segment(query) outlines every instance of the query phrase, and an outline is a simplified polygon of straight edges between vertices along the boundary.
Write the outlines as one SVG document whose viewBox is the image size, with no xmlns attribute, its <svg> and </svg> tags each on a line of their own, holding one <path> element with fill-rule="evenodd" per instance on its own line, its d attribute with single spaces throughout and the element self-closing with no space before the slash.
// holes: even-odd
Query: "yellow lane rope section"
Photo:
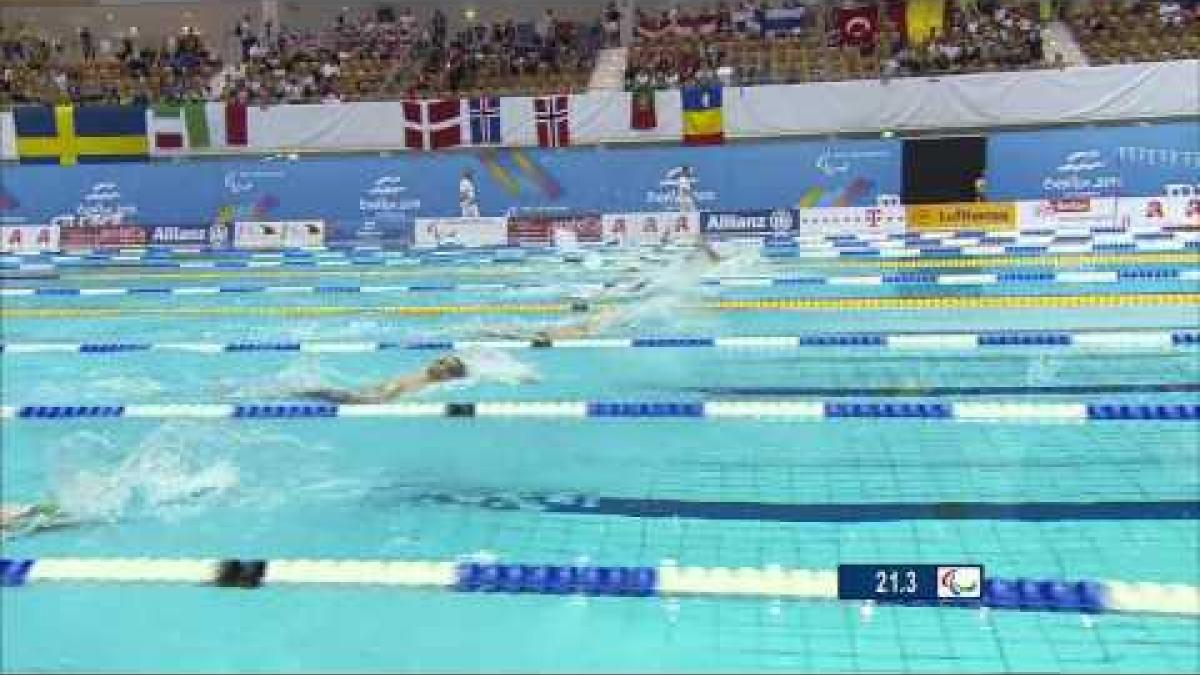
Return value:
<svg viewBox="0 0 1200 675">
<path fill-rule="evenodd" d="M 948 267 L 966 268 L 1020 266 L 1068 267 L 1098 265 L 1115 265 L 1145 263 L 1158 264 L 1200 264 L 1200 253 L 1125 253 L 1121 254 L 1070 254 L 1043 256 L 988 256 L 943 258 L 885 259 L 877 260 L 854 258 L 837 260 L 834 265 L 879 267 L 884 268 L 925 268 Z M 818 259 L 809 262 L 820 263 Z"/>
<path fill-rule="evenodd" d="M 873 298 L 825 298 L 762 300 L 728 300 L 715 303 L 715 308 L 729 310 L 903 310 L 912 309 L 1005 309 L 1180 305 L 1200 305 L 1200 293 L 1146 293 L 1057 296 L 1020 296 Z"/>
<path fill-rule="evenodd" d="M 427 277 L 438 275 L 503 278 L 538 273 L 544 270 L 531 267 L 488 269 L 448 266 L 431 267 L 424 269 L 409 267 L 378 268 L 365 266 L 358 269 L 319 267 L 304 269 L 272 268 L 234 268 L 206 271 L 173 271 L 159 272 L 142 269 L 125 272 L 93 273 L 73 268 L 59 268 L 60 277 L 80 277 L 87 280 L 102 280 L 135 279 L 146 281 L 161 279 L 198 280 L 236 276 L 240 279 L 260 277 L 283 278 L 304 278 L 341 276 L 364 277 Z M 968 268 L 1029 266 L 1066 268 L 1080 266 L 1136 264 L 1200 264 L 1200 253 L 1127 253 L 1123 254 L 1077 254 L 1046 256 L 992 256 L 948 258 L 882 259 L 809 259 L 797 258 L 795 264 L 811 266 L 893 268 Z"/>
<path fill-rule="evenodd" d="M 727 300 L 695 306 L 700 309 L 731 310 L 867 310 L 1060 308 L 1183 305 L 1200 305 L 1200 293 L 1145 293 L 1139 294 L 1060 295 L 960 297 L 896 297 Z M 186 317 L 233 316 L 282 317 L 318 317 L 352 315 L 430 316 L 452 314 L 526 314 L 577 312 L 568 303 L 544 303 L 540 304 L 495 304 L 420 306 L 338 306 L 253 307 L 227 306 L 191 308 L 169 307 L 145 308 L 14 308 L 0 310 L 0 319 L 17 319 L 122 318 L 142 316 Z M 605 306 L 597 303 L 594 308 Z"/>
</svg>

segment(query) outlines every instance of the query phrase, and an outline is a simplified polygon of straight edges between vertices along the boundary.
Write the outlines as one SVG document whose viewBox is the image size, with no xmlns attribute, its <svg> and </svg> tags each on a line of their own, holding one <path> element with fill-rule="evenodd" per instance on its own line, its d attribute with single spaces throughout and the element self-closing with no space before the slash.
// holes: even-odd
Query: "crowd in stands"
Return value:
<svg viewBox="0 0 1200 675">
<path fill-rule="evenodd" d="M 988 0 L 952 4 L 945 28 L 914 42 L 889 16 L 873 16 L 870 35 L 846 35 L 835 8 L 824 12 L 789 2 L 773 7 L 741 0 L 735 6 L 722 1 L 714 9 L 691 14 L 675 11 L 638 18 L 638 43 L 632 51 L 626 75 L 626 87 L 672 87 L 714 80 L 736 85 L 769 83 L 1020 69 L 1046 64 L 1038 2 L 1014 4 Z"/>
<path fill-rule="evenodd" d="M 1144 0 L 1122 3 L 1100 3 L 1076 6 L 1067 15 L 1066 19 L 1089 62 L 1097 65 L 1168 59 L 1200 58 L 1200 0 L 1148 2 Z"/>
<path fill-rule="evenodd" d="M 340 15 L 333 27 L 321 33 L 288 31 L 273 35 L 256 36 L 246 20 L 237 33 L 243 47 L 243 58 L 238 70 L 226 84 L 226 95 L 238 96 L 252 103 L 346 100 L 518 91 L 567 91 L 584 87 L 593 67 L 596 52 L 603 42 L 603 29 L 599 20 L 588 26 L 557 19 L 550 9 L 536 22 L 501 21 L 490 24 L 476 24 L 450 35 L 446 15 L 437 9 L 428 23 L 421 26 L 407 8 L 395 16 L 366 16 L 353 20 Z"/>
<path fill-rule="evenodd" d="M 0 26 L 0 103 L 61 102 L 176 102 L 236 98 L 255 104 L 492 94 L 499 95 L 579 91 L 587 86 L 600 47 L 621 45 L 622 23 L 630 19 L 634 38 L 627 60 L 626 88 L 657 88 L 711 82 L 740 85 L 1004 70 L 1062 65 L 1042 47 L 1044 0 L 969 0 L 952 2 L 945 27 L 913 41 L 891 11 L 873 19 L 869 34 L 848 37 L 837 7 L 804 4 L 798 0 L 722 0 L 708 9 L 673 8 L 625 17 L 611 2 L 590 22 L 563 21 L 547 8 L 541 15 L 477 23 L 452 33 L 447 16 L 438 8 L 428 20 L 418 20 L 411 9 L 378 10 L 356 17 L 342 15 L 323 30 L 296 30 L 244 18 L 216 41 L 232 38 L 237 49 L 222 60 L 198 33 L 187 28 L 152 48 L 132 32 L 118 39 L 97 39 L 86 26 L 70 37 L 37 35 L 30 27 Z M 1091 63 L 1102 63 L 1200 56 L 1200 0 L 1104 0 L 1074 3 L 1063 15 Z"/>
<path fill-rule="evenodd" d="M 138 46 L 136 32 L 131 32 L 118 41 L 96 40 L 88 27 L 82 27 L 71 45 L 61 37 L 41 37 L 27 27 L 9 28 L 0 26 L 0 103 L 141 103 L 167 101 L 205 100 L 215 97 L 210 82 L 220 65 L 195 31 L 187 28 L 168 38 L 157 48 Z"/>
<path fill-rule="evenodd" d="M 268 22 L 257 25 L 247 15 L 230 29 L 239 53 L 221 79 L 222 65 L 197 34 L 187 28 L 156 50 L 138 46 L 136 33 L 122 38 L 119 45 L 97 43 L 86 27 L 71 41 L 37 35 L 27 27 L 7 30 L 0 41 L 3 67 L 0 71 L 0 103 L 113 102 L 174 102 L 236 98 L 252 104 L 353 100 L 420 96 L 558 92 L 578 91 L 587 85 L 599 47 L 619 42 L 619 13 L 612 4 L 589 25 L 557 18 L 549 8 L 535 20 L 508 19 L 487 24 L 477 23 L 451 34 L 446 15 L 438 8 L 427 22 L 418 22 L 411 9 L 352 17 L 342 15 L 324 31 L 281 29 Z"/>
</svg>

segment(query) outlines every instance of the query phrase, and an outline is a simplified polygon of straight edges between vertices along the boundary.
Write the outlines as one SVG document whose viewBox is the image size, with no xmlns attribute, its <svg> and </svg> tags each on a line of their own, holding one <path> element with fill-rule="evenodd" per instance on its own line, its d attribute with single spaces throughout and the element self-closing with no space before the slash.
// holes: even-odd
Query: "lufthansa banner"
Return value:
<svg viewBox="0 0 1200 675">
<path fill-rule="evenodd" d="M 761 237 L 767 235 L 795 235 L 797 231 L 797 221 L 795 212 L 789 209 L 765 210 L 704 212 L 702 216 L 702 230 L 706 235 L 718 238 Z"/>
<path fill-rule="evenodd" d="M 59 250 L 59 227 L 50 225 L 23 225 L 19 226 L 6 226 L 0 227 L 0 253 L 14 253 L 23 254 L 53 252 Z"/>
<path fill-rule="evenodd" d="M 639 246 L 681 244 L 694 244 L 699 240 L 700 214 L 695 212 L 647 212 L 641 213 L 606 214 L 603 217 L 604 243 L 611 245 L 628 246 Z"/>
<path fill-rule="evenodd" d="M 507 219 L 503 217 L 448 217 L 446 218 L 417 218 L 414 233 L 414 248 L 423 249 L 453 247 L 475 248 L 502 247 L 508 243 Z"/>
<path fill-rule="evenodd" d="M 1011 202 L 966 202 L 926 205 L 907 206 L 907 227 L 910 231 L 919 232 L 977 230 L 992 232 L 1014 231 L 1017 226 L 1017 211 L 1016 204 Z"/>
</svg>

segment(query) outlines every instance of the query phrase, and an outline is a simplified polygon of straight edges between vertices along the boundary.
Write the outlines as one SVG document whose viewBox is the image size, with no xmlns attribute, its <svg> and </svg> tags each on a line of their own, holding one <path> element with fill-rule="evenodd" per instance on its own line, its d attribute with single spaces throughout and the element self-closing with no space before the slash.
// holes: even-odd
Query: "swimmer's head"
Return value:
<svg viewBox="0 0 1200 675">
<path fill-rule="evenodd" d="M 466 377 L 467 373 L 467 368 L 465 362 L 460 358 L 456 356 L 443 356 L 435 360 L 426 367 L 426 375 L 431 381 L 438 382 L 447 381 Z"/>
</svg>

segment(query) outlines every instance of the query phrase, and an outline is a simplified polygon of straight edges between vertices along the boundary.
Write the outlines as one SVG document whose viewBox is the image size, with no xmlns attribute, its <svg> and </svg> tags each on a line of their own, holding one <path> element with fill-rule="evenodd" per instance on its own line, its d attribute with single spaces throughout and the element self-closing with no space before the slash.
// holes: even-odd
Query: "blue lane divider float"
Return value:
<svg viewBox="0 0 1200 675">
<path fill-rule="evenodd" d="M 1167 269 L 1124 269 L 1103 271 L 1009 272 L 974 274 L 899 273 L 878 275 L 773 277 L 769 276 L 745 276 L 705 279 L 700 284 L 710 287 L 782 287 L 816 285 L 987 285 L 1041 283 L 1070 284 L 1118 283 L 1124 281 L 1200 281 L 1200 269 Z M 561 285 L 538 283 L 491 283 L 376 285 L 329 284 L 310 286 L 275 286 L 260 284 L 247 284 L 212 286 L 81 288 L 74 287 L 0 288 L 0 297 L 58 297 L 167 294 L 174 295 L 245 294 L 338 294 L 532 291 L 606 291 L 616 287 L 614 280 Z"/>
<path fill-rule="evenodd" d="M 817 333 L 786 336 L 656 336 L 552 340 L 481 340 L 337 341 L 183 342 L 161 343 L 113 342 L 93 343 L 61 342 L 0 343 L 0 355 L 60 353 L 105 354 L 159 351 L 207 354 L 241 354 L 261 352 L 365 353 L 395 350 L 450 350 L 486 347 L 513 349 L 579 348 L 638 349 L 678 348 L 759 349 L 769 350 L 841 347 L 931 351 L 954 351 L 981 348 L 1094 348 L 1106 350 L 1136 349 L 1167 350 L 1200 345 L 1200 329 L 1132 329 L 1060 331 L 1028 330 L 974 332 L 876 333 Z"/>
<path fill-rule="evenodd" d="M 856 248 L 894 244 L 934 247 L 948 241 L 968 243 L 1032 245 L 1076 244 L 1097 241 L 1109 244 L 1116 244 L 1179 238 L 1189 239 L 1195 228 L 1170 226 L 1133 229 L 1117 227 L 1086 226 L 1056 230 L 1031 228 L 1007 233 L 991 233 L 967 230 L 940 232 L 806 235 L 801 238 L 805 244 L 823 243 L 837 247 Z M 198 256 L 214 257 L 220 260 L 293 260 L 336 259 L 356 257 L 369 259 L 382 258 L 455 257 L 502 249 L 489 248 L 432 250 L 384 250 L 378 247 L 317 247 L 254 252 L 223 248 L 150 246 L 124 249 L 115 251 L 105 249 L 77 250 L 65 253 L 43 252 L 11 254 L 0 257 L 0 262 L 14 262 L 24 260 L 47 260 L 57 262 L 100 261 L 133 262 L 147 260 L 194 259 Z M 531 252 L 556 252 L 552 247 L 527 249 Z"/>
<path fill-rule="evenodd" d="M 1013 401 L 952 402 L 941 399 L 867 399 L 824 401 L 783 400 L 763 401 L 672 401 L 432 402 L 410 402 L 373 405 L 344 405 L 300 403 L 68 405 L 40 405 L 0 406 L 0 417 L 36 421 L 129 417 L 152 418 L 226 418 L 242 420 L 335 418 L 340 417 L 461 417 L 523 418 L 533 417 L 642 419 L 653 418 L 784 418 L 788 419 L 903 418 L 928 420 L 1023 421 L 1038 420 L 1083 421 L 1132 421 L 1191 422 L 1200 419 L 1200 402 L 1043 402 Z"/>
<path fill-rule="evenodd" d="M 949 256 L 1040 255 L 1102 253 L 1190 251 L 1200 249 L 1200 240 L 1195 240 L 1193 232 L 1169 232 L 1163 237 L 1137 238 L 1115 241 L 1097 238 L 1042 238 L 1028 243 L 1020 237 L 1012 240 L 996 238 L 986 241 L 980 236 L 961 235 L 933 242 L 922 240 L 866 240 L 854 242 L 839 240 L 770 249 L 770 257 L 851 258 L 861 257 L 942 258 Z M 480 262 L 509 263 L 544 258 L 564 260 L 570 255 L 553 249 L 507 251 L 503 250 L 468 249 L 461 251 L 418 252 L 406 257 L 380 256 L 283 256 L 255 259 L 229 259 L 171 260 L 161 256 L 115 255 L 59 255 L 40 258 L 19 256 L 0 261 L 0 269 L 30 271 L 34 269 L 106 267 L 138 268 L 143 267 L 196 269 L 305 268 L 361 266 L 406 266 L 428 264 L 474 264 Z M 572 255 L 570 260 L 579 261 L 579 255 Z"/>
<path fill-rule="evenodd" d="M 204 584 L 218 587 L 252 589 L 268 585 L 370 585 L 398 588 L 431 588 L 464 593 L 502 593 L 553 596 L 572 595 L 631 598 L 697 596 L 824 601 L 838 601 L 837 574 L 833 569 L 816 569 L 691 567 L 666 564 L 655 566 L 519 563 L 484 561 L 443 562 L 439 561 L 91 558 L 0 558 L 0 586 L 10 589 L 31 585 L 61 583 L 103 583 Z M 1200 616 L 1200 589 L 1192 585 L 1015 577 L 986 578 L 977 598 L 956 598 L 941 605 L 946 608 L 968 607 L 1035 612 L 1107 613 L 1185 616 Z M 939 605 L 926 602 L 897 604 Z"/>
</svg>

